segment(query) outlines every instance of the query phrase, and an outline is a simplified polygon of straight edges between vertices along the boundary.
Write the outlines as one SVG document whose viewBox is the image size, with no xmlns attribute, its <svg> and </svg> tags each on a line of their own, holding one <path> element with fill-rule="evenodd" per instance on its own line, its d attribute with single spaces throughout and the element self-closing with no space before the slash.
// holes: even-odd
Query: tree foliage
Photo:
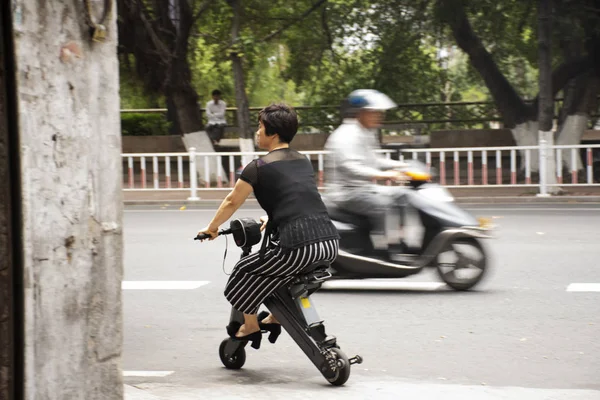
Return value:
<svg viewBox="0 0 600 400">
<path fill-rule="evenodd" d="M 186 59 L 189 67 L 189 85 L 196 94 L 196 101 L 202 106 L 209 100 L 211 90 L 219 88 L 230 106 L 237 106 L 232 54 L 240 58 L 248 106 L 263 106 L 273 101 L 283 100 L 296 105 L 337 105 L 355 88 L 374 88 L 384 91 L 399 103 L 495 100 L 500 106 L 508 126 L 530 116 L 538 90 L 538 69 L 537 2 L 533 0 L 481 0 L 468 2 L 461 0 L 300 0 L 296 2 L 255 0 L 239 1 L 240 9 L 239 29 L 236 38 L 232 37 L 233 2 L 225 0 L 208 1 L 188 0 L 194 19 L 189 31 Z M 570 88 L 574 99 L 585 97 L 575 95 L 572 79 L 577 73 L 560 66 L 573 65 L 585 58 L 587 67 L 593 64 L 598 32 L 598 11 L 593 1 L 554 0 L 553 49 L 554 87 Z M 128 56 L 121 59 L 123 71 L 130 71 L 133 62 L 136 74 L 123 74 L 122 94 L 125 104 L 151 105 L 168 103 L 163 86 L 170 81 L 164 75 L 169 69 L 143 21 L 120 17 L 123 32 L 121 49 L 131 49 L 143 42 L 147 51 L 121 51 Z M 457 11 L 461 11 L 474 36 L 489 55 L 489 66 L 499 72 L 486 78 L 460 42 L 460 31 L 453 32 L 452 21 L 456 19 Z M 125 0 L 120 4 L 145 4 L 147 18 L 158 33 L 173 32 L 158 10 L 184 0 Z M 169 44 L 169 34 L 164 34 L 163 42 Z M 513 91 L 513 96 L 505 97 L 506 91 Z M 142 82 L 146 90 L 138 90 Z M 184 74 L 175 79 L 186 79 Z"/>
</svg>

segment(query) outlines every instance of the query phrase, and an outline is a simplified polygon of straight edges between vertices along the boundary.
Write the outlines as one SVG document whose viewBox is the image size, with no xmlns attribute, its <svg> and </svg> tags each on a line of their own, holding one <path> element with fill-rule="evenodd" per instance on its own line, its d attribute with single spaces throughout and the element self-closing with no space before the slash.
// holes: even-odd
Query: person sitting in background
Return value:
<svg viewBox="0 0 600 400">
<path fill-rule="evenodd" d="M 221 99 L 221 92 L 218 90 L 213 90 L 212 95 L 213 99 L 206 104 L 206 112 L 208 120 L 206 129 L 207 133 L 213 144 L 218 144 L 222 138 L 224 133 L 224 129 L 226 125 L 225 115 L 226 107 L 226 102 Z"/>
</svg>

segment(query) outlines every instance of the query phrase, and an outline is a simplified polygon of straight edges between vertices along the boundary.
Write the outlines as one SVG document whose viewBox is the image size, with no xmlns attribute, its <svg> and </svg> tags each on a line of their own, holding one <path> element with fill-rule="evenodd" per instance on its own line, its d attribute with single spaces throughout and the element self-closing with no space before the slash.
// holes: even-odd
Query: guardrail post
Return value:
<svg viewBox="0 0 600 400">
<path fill-rule="evenodd" d="M 200 199 L 197 195 L 197 180 L 196 157 L 196 152 L 194 147 L 190 147 L 189 152 L 189 162 L 190 184 L 190 188 L 191 194 L 188 200 L 192 201 L 196 201 Z"/>
</svg>

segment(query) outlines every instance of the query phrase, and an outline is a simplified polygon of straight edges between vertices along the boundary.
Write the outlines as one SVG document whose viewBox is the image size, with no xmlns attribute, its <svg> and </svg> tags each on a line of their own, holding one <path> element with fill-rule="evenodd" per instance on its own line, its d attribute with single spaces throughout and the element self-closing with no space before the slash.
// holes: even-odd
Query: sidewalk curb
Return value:
<svg viewBox="0 0 600 400">
<path fill-rule="evenodd" d="M 455 197 L 455 201 L 460 204 L 520 204 L 524 203 L 541 204 L 584 204 L 595 203 L 600 204 L 600 196 L 555 196 L 547 197 L 525 196 L 500 196 L 496 197 Z M 194 201 L 188 200 L 125 200 L 123 205 L 130 206 L 136 206 L 143 205 L 148 206 L 157 205 L 164 206 L 168 205 L 191 206 L 198 206 L 215 207 L 221 205 L 222 199 L 207 199 Z M 258 202 L 254 199 L 248 199 L 244 204 L 258 206 Z"/>
</svg>

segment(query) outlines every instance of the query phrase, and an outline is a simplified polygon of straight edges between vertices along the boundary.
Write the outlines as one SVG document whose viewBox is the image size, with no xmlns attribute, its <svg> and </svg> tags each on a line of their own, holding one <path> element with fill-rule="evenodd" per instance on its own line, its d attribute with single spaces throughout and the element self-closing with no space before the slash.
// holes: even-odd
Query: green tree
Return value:
<svg viewBox="0 0 600 400">
<path fill-rule="evenodd" d="M 431 45 L 435 41 L 428 24 L 430 10 L 427 1 L 387 0 L 383 1 L 362 1 L 330 0 L 318 19 L 314 18 L 313 27 L 310 32 L 290 31 L 285 40 L 292 54 L 290 63 L 292 67 L 287 73 L 306 93 L 306 99 L 312 105 L 336 105 L 353 90 L 359 88 L 374 88 L 385 92 L 398 102 L 438 101 L 440 71 L 437 64 L 435 47 Z"/>
<path fill-rule="evenodd" d="M 537 145 L 538 129 L 538 97 L 528 103 L 523 93 L 510 81 L 507 73 L 503 71 L 512 54 L 530 62 L 537 53 L 537 27 L 535 18 L 537 8 L 534 2 L 508 1 L 500 3 L 489 1 L 482 1 L 467 4 L 464 0 L 437 0 L 436 7 L 440 20 L 447 24 L 456 43 L 469 57 L 470 63 L 483 80 L 500 112 L 505 126 L 512 129 L 517 145 Z M 556 29 L 552 29 L 552 36 L 562 39 L 556 43 L 577 42 L 585 36 L 585 52 L 577 56 L 563 58 L 563 53 L 553 50 L 552 62 L 555 66 L 551 76 L 552 97 L 565 88 L 569 82 L 586 73 L 596 75 L 598 70 L 598 47 L 600 43 L 598 39 L 598 30 L 594 28 L 598 21 L 598 9 L 594 8 L 592 1 L 578 2 L 570 0 L 555 0 L 553 10 L 553 14 L 557 20 Z M 582 132 L 574 134 L 562 129 L 563 140 L 574 144 L 578 143 Z M 578 21 L 582 27 L 582 31 L 565 29 L 568 19 Z M 538 164 L 538 157 L 532 157 L 532 169 L 537 172 Z"/>
<path fill-rule="evenodd" d="M 169 113 L 169 118 L 182 133 L 201 131 L 203 125 L 197 102 L 199 96 L 192 85 L 189 58 L 190 39 L 198 21 L 211 5 L 213 1 L 185 0 L 123 0 L 118 3 L 119 25 L 119 50 L 122 60 L 130 61 L 130 56 L 134 55 L 136 75 L 142 80 L 147 93 L 164 96 Z"/>
</svg>

